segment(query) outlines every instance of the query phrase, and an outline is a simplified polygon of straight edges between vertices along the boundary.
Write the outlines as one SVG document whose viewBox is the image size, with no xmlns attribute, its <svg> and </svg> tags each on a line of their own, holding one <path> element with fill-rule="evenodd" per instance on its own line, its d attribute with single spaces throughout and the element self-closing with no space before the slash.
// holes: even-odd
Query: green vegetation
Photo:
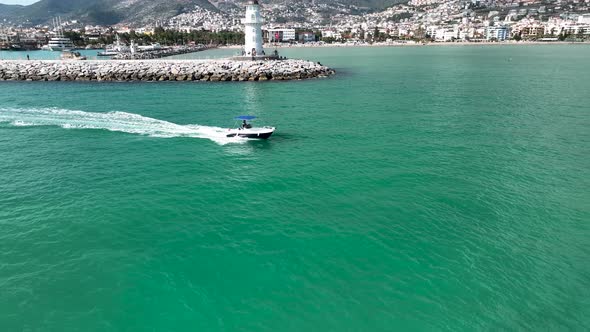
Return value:
<svg viewBox="0 0 590 332">
<path fill-rule="evenodd" d="M 244 44 L 244 34 L 240 32 L 223 31 L 219 32 L 201 31 L 182 32 L 173 30 L 168 30 L 161 28 L 156 28 L 153 34 L 144 34 L 133 32 L 119 34 L 120 39 L 127 44 L 133 41 L 140 45 L 148 45 L 154 43 L 159 43 L 163 45 L 179 45 L 188 44 L 192 42 L 196 44 L 212 44 L 217 45 L 240 44 Z M 91 40 L 80 33 L 74 32 L 66 32 L 65 35 L 73 41 L 75 45 L 80 46 L 102 44 L 110 44 L 114 42 L 116 34 L 112 31 L 111 33 L 99 36 L 95 39 Z"/>
<path fill-rule="evenodd" d="M 65 37 L 71 39 L 74 44 L 74 45 L 79 47 L 87 45 L 86 44 L 86 42 L 82 34 L 80 33 L 75 32 L 71 31 L 67 31 L 63 33 Z"/>
<path fill-rule="evenodd" d="M 388 36 L 386 33 L 382 33 L 378 30 L 380 29 L 376 27 L 373 32 L 372 37 L 372 41 L 375 42 L 382 42 L 387 40 Z"/>
<path fill-rule="evenodd" d="M 151 39 L 147 42 L 157 42 L 165 45 L 174 44 L 185 44 L 190 42 L 194 42 L 198 44 L 215 44 L 219 45 L 236 44 L 244 44 L 244 36 L 243 32 L 222 31 L 218 32 L 202 31 L 195 30 L 190 32 L 183 32 L 172 30 L 166 30 L 162 28 L 156 28 L 153 35 L 143 35 L 138 39 L 143 40 L 144 38 Z"/>
<path fill-rule="evenodd" d="M 559 34 L 558 39 L 560 41 L 564 41 L 570 36 L 566 33 L 561 33 L 563 34 Z"/>
<path fill-rule="evenodd" d="M 404 19 L 411 18 L 413 14 L 408 12 L 402 12 L 404 13 L 394 14 L 394 15 L 387 18 L 387 21 L 394 22 L 399 22 Z"/>
</svg>

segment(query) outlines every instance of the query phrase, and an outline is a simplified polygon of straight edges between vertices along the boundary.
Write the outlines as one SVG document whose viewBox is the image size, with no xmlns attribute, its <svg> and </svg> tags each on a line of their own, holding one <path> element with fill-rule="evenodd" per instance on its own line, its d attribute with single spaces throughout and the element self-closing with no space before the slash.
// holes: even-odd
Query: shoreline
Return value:
<svg viewBox="0 0 590 332">
<path fill-rule="evenodd" d="M 586 42 L 577 42 L 555 41 L 550 42 L 532 41 L 522 41 L 520 42 L 511 41 L 507 42 L 437 42 L 421 43 L 417 42 L 413 43 L 385 43 L 363 44 L 336 44 L 338 43 L 326 44 L 309 43 L 305 44 L 265 44 L 264 49 L 286 49 L 309 48 L 347 48 L 382 47 L 430 47 L 453 46 L 521 46 L 544 45 L 590 45 L 590 41 Z M 244 46 L 239 45 L 231 45 L 227 46 L 219 46 L 218 49 L 239 49 Z"/>
</svg>

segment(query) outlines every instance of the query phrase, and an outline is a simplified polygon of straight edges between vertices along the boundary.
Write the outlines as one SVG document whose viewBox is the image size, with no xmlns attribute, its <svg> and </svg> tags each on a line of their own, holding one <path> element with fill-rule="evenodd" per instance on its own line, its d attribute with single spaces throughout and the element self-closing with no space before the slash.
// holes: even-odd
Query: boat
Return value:
<svg viewBox="0 0 590 332">
<path fill-rule="evenodd" d="M 61 37 L 54 37 L 49 40 L 47 47 L 48 50 L 53 51 L 69 51 L 75 48 L 72 42 L 69 38 Z"/>
<path fill-rule="evenodd" d="M 98 51 L 97 56 L 114 56 L 119 54 L 118 52 L 110 51 L 105 51 L 101 52 L 99 52 Z"/>
<path fill-rule="evenodd" d="M 69 51 L 75 48 L 73 43 L 70 39 L 65 37 L 62 27 L 61 19 L 57 18 L 53 20 L 56 32 L 56 36 L 51 38 L 50 39 L 47 45 L 42 48 L 50 51 Z"/>
<path fill-rule="evenodd" d="M 97 56 L 114 56 L 119 54 L 119 52 L 104 50 L 106 51 L 100 52 L 99 53 L 98 51 Z"/>
<path fill-rule="evenodd" d="M 77 52 L 67 51 L 63 51 L 60 57 L 62 61 L 63 60 L 85 60 L 88 58 L 85 56 L 81 55 L 81 53 Z"/>
<path fill-rule="evenodd" d="M 240 127 L 234 129 L 232 128 L 228 129 L 228 134 L 227 132 L 226 137 L 237 137 L 255 139 L 267 139 L 275 132 L 275 127 L 267 127 L 269 126 L 261 127 L 254 127 L 248 122 L 256 118 L 255 116 L 246 115 L 242 115 L 235 118 L 235 120 L 242 121 L 242 123 Z"/>
<path fill-rule="evenodd" d="M 162 46 L 158 43 L 153 43 L 153 44 L 145 46 L 138 46 L 138 50 L 141 51 L 152 51 L 161 50 L 162 48 Z"/>
<path fill-rule="evenodd" d="M 116 39 L 115 44 L 107 46 L 104 52 L 100 52 L 96 55 L 101 56 L 113 56 L 117 55 L 121 53 L 130 53 L 131 51 L 130 47 L 121 42 L 119 35 L 116 35 Z"/>
</svg>

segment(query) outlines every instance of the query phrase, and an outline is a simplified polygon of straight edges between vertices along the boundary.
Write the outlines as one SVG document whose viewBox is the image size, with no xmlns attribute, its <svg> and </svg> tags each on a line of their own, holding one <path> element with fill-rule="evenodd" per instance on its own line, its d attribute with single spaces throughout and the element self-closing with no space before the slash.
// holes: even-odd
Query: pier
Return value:
<svg viewBox="0 0 590 332">
<path fill-rule="evenodd" d="M 64 61 L 50 60 L 45 61 L 5 60 L 0 61 L 0 81 L 136 81 L 256 81 L 279 80 L 298 80 L 327 77 L 336 73 L 333 69 L 311 61 L 299 60 L 235 61 L 227 59 L 219 60 L 169 60 L 160 59 L 152 60 Z"/>
</svg>

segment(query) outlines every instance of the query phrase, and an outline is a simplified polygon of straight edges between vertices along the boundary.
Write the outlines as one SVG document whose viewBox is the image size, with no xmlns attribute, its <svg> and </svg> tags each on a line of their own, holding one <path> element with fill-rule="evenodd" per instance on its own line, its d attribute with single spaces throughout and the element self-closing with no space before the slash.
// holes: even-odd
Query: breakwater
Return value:
<svg viewBox="0 0 590 332">
<path fill-rule="evenodd" d="M 259 61 L 205 60 L 120 60 L 98 61 L 38 61 L 8 60 L 0 61 L 0 81 L 90 81 L 254 81 L 277 80 L 297 80 L 329 76 L 335 73 L 332 69 L 315 62 L 289 59 L 291 60 Z"/>
<path fill-rule="evenodd" d="M 134 53 L 121 53 L 116 55 L 112 57 L 112 59 L 121 60 L 138 60 L 157 59 L 177 55 L 192 53 L 203 51 L 214 48 L 216 47 L 183 46 L 178 47 L 168 47 L 160 49 L 147 51 L 142 51 Z"/>
</svg>

